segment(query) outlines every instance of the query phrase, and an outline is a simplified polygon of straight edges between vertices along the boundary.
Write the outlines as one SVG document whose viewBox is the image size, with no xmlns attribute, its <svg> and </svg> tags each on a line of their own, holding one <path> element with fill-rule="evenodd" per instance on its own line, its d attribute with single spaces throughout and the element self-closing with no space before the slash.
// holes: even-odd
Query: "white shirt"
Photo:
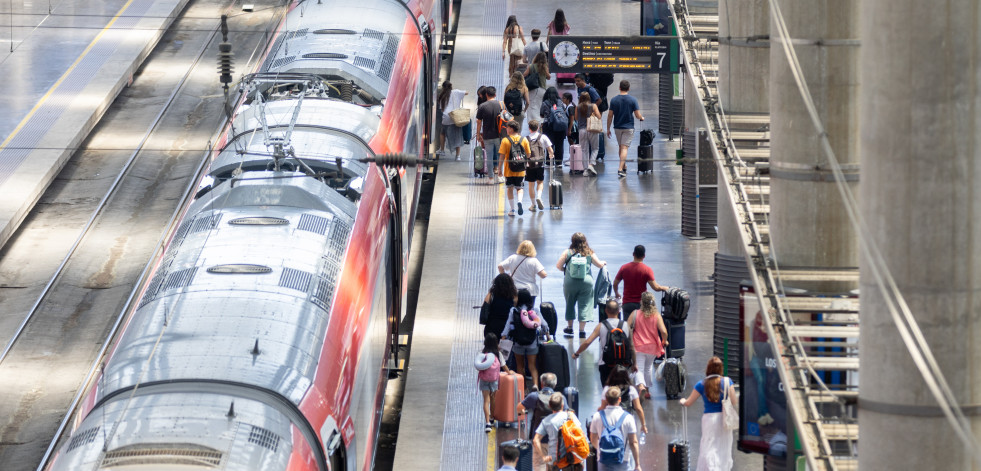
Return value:
<svg viewBox="0 0 981 471">
<path fill-rule="evenodd" d="M 534 141 L 539 140 L 539 143 L 544 144 L 545 148 L 552 148 L 553 144 L 547 136 L 539 132 L 535 132 L 528 135 L 529 145 L 535 145 Z M 544 156 L 545 155 L 546 158 L 548 154 L 546 149 Z"/>
<path fill-rule="evenodd" d="M 535 56 L 540 52 L 548 52 L 548 46 L 542 41 L 541 40 L 534 42 L 530 42 L 525 46 L 524 51 L 526 61 L 530 64 L 532 63 Z"/>
<path fill-rule="evenodd" d="M 570 418 L 581 428 L 582 426 L 579 420 L 574 414 L 570 416 L 566 411 L 559 411 L 543 418 L 538 427 L 533 433 L 548 437 L 548 454 L 556 460 L 558 459 L 557 452 L 559 430 L 564 423 Z"/>
<path fill-rule="evenodd" d="M 466 92 L 464 90 L 452 89 L 451 93 L 444 109 L 443 108 L 442 124 L 447 125 L 454 124 L 452 119 L 450 118 L 449 113 L 461 107 Z"/>
<path fill-rule="evenodd" d="M 600 414 L 605 414 L 607 421 L 612 427 L 620 418 L 624 414 L 628 415 L 621 425 L 620 429 L 625 441 L 624 459 L 622 465 L 612 466 L 606 465 L 605 469 L 624 470 L 634 469 L 633 456 L 630 445 L 630 435 L 635 435 L 637 432 L 637 427 L 633 416 L 618 406 L 607 406 L 604 410 L 596 412 L 590 420 L 590 428 L 591 436 L 595 437 L 599 437 L 602 433 L 604 426 Z"/>
<path fill-rule="evenodd" d="M 539 292 L 537 280 L 538 273 L 546 269 L 536 257 L 528 257 L 518 254 L 513 254 L 499 264 L 505 272 L 512 276 L 514 282 L 517 289 L 527 289 L 532 296 L 538 296 Z"/>
<path fill-rule="evenodd" d="M 600 345 L 600 355 L 598 365 L 605 365 L 603 358 L 603 352 L 605 351 L 605 347 L 609 331 L 601 320 L 599 327 L 600 329 L 599 339 Z M 629 323 L 624 319 L 621 329 L 629 338 L 631 336 Z M 614 318 L 605 318 L 612 328 L 616 328 L 620 319 Z M 603 314 L 605 315 L 605 309 Z"/>
<path fill-rule="evenodd" d="M 621 395 L 621 404 L 624 402 L 631 402 L 635 399 L 639 399 L 639 394 L 637 390 L 633 385 L 629 387 L 628 396 L 624 399 Z M 605 386 L 602 391 L 600 397 L 605 399 L 605 395 L 610 386 Z"/>
</svg>

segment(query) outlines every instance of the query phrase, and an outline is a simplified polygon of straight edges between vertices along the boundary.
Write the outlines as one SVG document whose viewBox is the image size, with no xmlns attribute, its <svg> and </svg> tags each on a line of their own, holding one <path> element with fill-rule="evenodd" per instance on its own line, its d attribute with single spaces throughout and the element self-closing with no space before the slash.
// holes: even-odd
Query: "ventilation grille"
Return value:
<svg viewBox="0 0 981 471">
<path fill-rule="evenodd" d="M 248 440 L 249 442 L 268 449 L 273 452 L 277 451 L 280 440 L 279 436 L 273 432 L 264 428 L 253 426 L 252 427 Z"/>
<path fill-rule="evenodd" d="M 384 34 L 380 31 L 375 30 L 371 29 L 365 29 L 363 33 L 363 38 L 379 40 L 380 41 L 384 39 Z"/>
<path fill-rule="evenodd" d="M 209 231 L 217 227 L 219 222 L 221 218 L 221 214 L 217 214 L 206 217 L 200 218 L 195 220 L 192 227 L 190 231 L 191 234 L 204 231 Z"/>
<path fill-rule="evenodd" d="M 181 288 L 188 286 L 191 282 L 197 269 L 196 267 L 192 267 L 174 272 L 167 276 L 166 282 L 162 290 L 167 290 Z"/>
<path fill-rule="evenodd" d="M 330 236 L 330 242 L 329 253 L 333 258 L 335 260 L 339 262 L 340 256 L 346 245 L 350 229 L 347 225 L 335 219 Z"/>
<path fill-rule="evenodd" d="M 138 308 L 142 308 L 146 304 L 154 300 L 161 288 L 164 277 L 164 272 L 161 268 L 161 271 L 157 273 L 151 281 L 138 306 Z"/>
<path fill-rule="evenodd" d="M 313 31 L 313 34 L 348 34 L 352 35 L 357 33 L 355 31 L 346 29 L 331 28 L 329 29 L 320 29 Z"/>
<path fill-rule="evenodd" d="M 269 69 L 276 69 L 295 61 L 296 56 L 289 56 L 285 57 L 282 57 L 274 60 L 270 65 Z"/>
<path fill-rule="evenodd" d="M 308 290 L 313 274 L 299 270 L 288 268 L 284 268 L 279 281 L 279 286 L 305 292 Z"/>
<path fill-rule="evenodd" d="M 388 38 L 386 47 L 381 58 L 381 64 L 376 74 L 379 77 L 389 83 L 398 47 L 398 40 L 394 35 Z"/>
<path fill-rule="evenodd" d="M 224 264 L 214 266 L 207 269 L 207 272 L 213 274 L 266 274 L 272 272 L 271 268 L 266 266 L 251 264 Z"/>
<path fill-rule="evenodd" d="M 192 223 L 191 219 L 187 221 L 183 222 L 175 234 L 174 241 L 178 246 L 179 243 L 187 234 L 190 229 Z"/>
<path fill-rule="evenodd" d="M 103 468 L 131 466 L 175 466 L 218 467 L 221 463 L 222 453 L 217 450 L 199 445 L 178 443 L 180 444 L 142 444 L 123 447 L 106 453 L 101 464 Z"/>
<path fill-rule="evenodd" d="M 336 282 L 339 276 L 341 259 L 350 231 L 349 226 L 341 222 L 339 218 L 335 218 L 332 224 L 328 252 L 321 259 L 321 264 L 318 271 L 319 275 L 311 298 L 312 302 L 329 313 Z"/>
<path fill-rule="evenodd" d="M 254 225 L 258 226 L 279 225 L 289 225 L 289 220 L 283 218 L 271 217 L 242 217 L 244 218 L 239 218 L 229 221 L 229 225 Z"/>
<path fill-rule="evenodd" d="M 328 279 L 320 278 L 315 289 L 311 299 L 316 305 L 325 311 L 329 312 L 333 294 L 334 292 L 334 278 Z"/>
<path fill-rule="evenodd" d="M 81 446 L 94 442 L 100 427 L 96 425 L 96 427 L 85 430 L 75 434 L 68 445 L 67 452 L 70 452 Z"/>
<path fill-rule="evenodd" d="M 347 59 L 349 56 L 345 54 L 337 53 L 307 53 L 302 56 L 302 58 L 307 59 Z"/>
<path fill-rule="evenodd" d="M 284 41 L 287 35 L 280 35 L 270 49 L 270 56 L 275 56 L 278 52 Z M 266 61 L 261 68 L 261 72 L 267 72 L 270 66 L 274 63 L 270 61 Z"/>
<path fill-rule="evenodd" d="M 326 234 L 329 219 L 319 216 L 307 214 L 303 214 L 298 225 L 298 230 L 307 231 L 317 233 L 322 235 Z"/>
<path fill-rule="evenodd" d="M 374 70 L 376 63 L 374 60 L 365 57 L 357 56 L 354 60 L 354 65 L 362 68 L 370 70 Z"/>
</svg>

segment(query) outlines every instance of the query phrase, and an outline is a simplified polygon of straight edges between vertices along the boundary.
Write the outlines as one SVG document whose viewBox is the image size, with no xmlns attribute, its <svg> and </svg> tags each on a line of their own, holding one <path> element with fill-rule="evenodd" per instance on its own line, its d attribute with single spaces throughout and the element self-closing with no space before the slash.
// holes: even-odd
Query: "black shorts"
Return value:
<svg viewBox="0 0 981 471">
<path fill-rule="evenodd" d="M 519 189 L 523 187 L 523 182 L 524 176 L 518 176 L 516 177 L 505 177 L 506 186 L 510 187 L 514 187 Z"/>
<path fill-rule="evenodd" d="M 536 168 L 530 168 L 526 169 L 524 180 L 527 182 L 539 182 L 544 181 L 544 167 L 540 167 Z"/>
</svg>

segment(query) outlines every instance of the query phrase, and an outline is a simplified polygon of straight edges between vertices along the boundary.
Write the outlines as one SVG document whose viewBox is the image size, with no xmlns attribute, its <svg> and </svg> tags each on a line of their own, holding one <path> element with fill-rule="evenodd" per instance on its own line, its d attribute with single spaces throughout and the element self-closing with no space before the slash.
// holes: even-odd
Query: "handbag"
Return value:
<svg viewBox="0 0 981 471">
<path fill-rule="evenodd" d="M 602 133 L 602 126 L 601 119 L 591 114 L 587 120 L 587 131 L 591 133 Z"/>
<path fill-rule="evenodd" d="M 740 426 L 739 414 L 737 409 L 731 402 L 727 396 L 722 399 L 722 409 L 724 426 L 727 431 L 739 430 Z M 720 380 L 724 385 L 727 377 Z M 728 386 L 723 390 L 728 392 Z"/>
<path fill-rule="evenodd" d="M 457 127 L 463 127 L 467 125 L 470 121 L 471 117 L 471 110 L 467 108 L 459 108 L 449 112 L 449 116 L 453 122 Z"/>
<path fill-rule="evenodd" d="M 479 323 L 482 325 L 486 325 L 489 318 L 490 313 L 491 305 L 490 303 L 485 301 L 480 308 Z"/>
</svg>

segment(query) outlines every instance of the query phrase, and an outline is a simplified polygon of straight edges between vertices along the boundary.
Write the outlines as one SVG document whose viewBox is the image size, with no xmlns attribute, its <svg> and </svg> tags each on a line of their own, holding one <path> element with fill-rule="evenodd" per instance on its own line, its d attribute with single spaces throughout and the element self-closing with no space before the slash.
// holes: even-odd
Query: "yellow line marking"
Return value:
<svg viewBox="0 0 981 471">
<path fill-rule="evenodd" d="M 0 150 L 3 150 L 10 142 L 22 129 L 37 111 L 63 82 L 74 69 L 91 50 L 94 46 L 108 30 L 122 15 L 127 8 L 131 5 L 134 0 L 129 0 L 91 42 L 67 70 L 45 94 L 13 131 L 0 145 Z"/>
<path fill-rule="evenodd" d="M 488 435 L 487 433 L 488 439 L 487 448 L 486 467 L 487 471 L 494 471 L 496 468 L 497 444 L 496 433 L 496 429 L 492 429 Z"/>
</svg>

